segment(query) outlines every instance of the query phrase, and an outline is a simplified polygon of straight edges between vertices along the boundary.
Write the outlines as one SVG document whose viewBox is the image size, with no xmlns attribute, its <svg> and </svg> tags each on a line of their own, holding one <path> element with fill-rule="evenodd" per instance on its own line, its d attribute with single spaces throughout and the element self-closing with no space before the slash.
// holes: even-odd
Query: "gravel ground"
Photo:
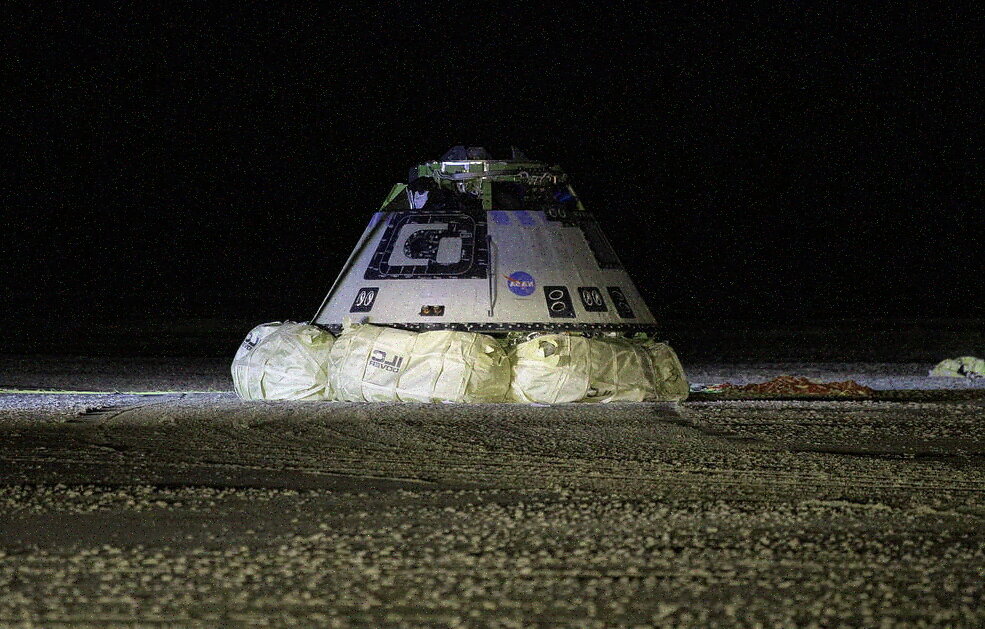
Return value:
<svg viewBox="0 0 985 629">
<path fill-rule="evenodd" d="M 0 625 L 7 626 L 676 626 L 983 626 L 985 620 L 985 391 L 980 384 L 952 381 L 959 391 L 926 380 L 926 364 L 801 363 L 691 366 L 694 383 L 762 381 L 782 373 L 841 380 L 852 377 L 877 389 L 907 389 L 888 401 L 750 401 L 698 396 L 682 405 L 441 405 L 245 403 L 227 392 L 226 360 L 0 358 L 0 386 L 133 391 L 217 391 L 163 395 L 0 395 Z"/>
</svg>

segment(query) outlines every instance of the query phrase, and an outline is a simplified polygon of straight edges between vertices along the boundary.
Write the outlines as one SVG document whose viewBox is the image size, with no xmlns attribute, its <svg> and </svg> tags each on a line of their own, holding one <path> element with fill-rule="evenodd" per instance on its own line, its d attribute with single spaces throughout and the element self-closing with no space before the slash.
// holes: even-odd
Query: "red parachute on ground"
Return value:
<svg viewBox="0 0 985 629">
<path fill-rule="evenodd" d="M 875 391 L 852 380 L 837 382 L 817 382 L 801 376 L 781 375 L 767 382 L 742 385 L 736 385 L 728 382 L 705 389 L 703 391 L 723 393 L 740 393 L 779 396 L 872 397 Z"/>
</svg>

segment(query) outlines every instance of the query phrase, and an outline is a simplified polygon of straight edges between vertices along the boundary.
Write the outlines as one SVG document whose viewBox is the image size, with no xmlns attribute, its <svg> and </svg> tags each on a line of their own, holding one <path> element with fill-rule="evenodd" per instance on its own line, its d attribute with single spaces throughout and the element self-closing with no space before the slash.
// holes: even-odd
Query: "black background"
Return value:
<svg viewBox="0 0 985 629">
<path fill-rule="evenodd" d="M 360 5 L 298 13 L 270 6 L 135 9 L 85 14 L 33 9 L 8 17 L 7 147 L 16 165 L 6 171 L 2 277 L 7 318 L 41 320 L 131 320 L 201 317 L 309 319 L 386 191 L 416 162 L 437 158 L 451 145 L 519 146 L 531 157 L 562 165 L 588 208 L 595 213 L 659 318 L 674 318 L 961 317 L 984 315 L 980 226 L 982 211 L 980 15 L 954 10 L 927 11 L 918 7 L 817 10 L 793 2 L 769 14 L 640 4 L 539 4 L 534 11 L 470 3 Z"/>
</svg>

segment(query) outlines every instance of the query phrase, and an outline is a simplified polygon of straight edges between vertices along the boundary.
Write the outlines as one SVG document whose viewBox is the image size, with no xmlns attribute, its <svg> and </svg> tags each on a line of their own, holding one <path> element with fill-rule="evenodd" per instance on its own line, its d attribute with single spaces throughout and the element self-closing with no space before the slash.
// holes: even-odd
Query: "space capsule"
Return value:
<svg viewBox="0 0 985 629">
<path fill-rule="evenodd" d="M 412 167 L 408 183 L 395 184 L 379 210 L 375 212 L 312 321 L 337 335 L 347 321 L 415 331 L 454 330 L 497 335 L 510 332 L 547 332 L 618 333 L 653 332 L 656 322 L 595 217 L 584 207 L 561 168 L 529 159 L 515 149 L 509 159 L 494 159 L 484 148 L 455 146 L 440 159 Z"/>
<path fill-rule="evenodd" d="M 681 364 L 670 346 L 654 341 L 655 320 L 594 217 L 584 207 L 561 168 L 529 159 L 514 149 L 510 159 L 494 159 L 484 148 L 457 146 L 439 160 L 412 167 L 408 183 L 396 184 L 368 225 L 309 325 L 270 323 L 251 331 L 233 362 L 232 373 L 237 392 L 246 399 L 329 400 L 349 402 L 516 402 L 529 403 L 681 401 L 690 390 Z"/>
</svg>

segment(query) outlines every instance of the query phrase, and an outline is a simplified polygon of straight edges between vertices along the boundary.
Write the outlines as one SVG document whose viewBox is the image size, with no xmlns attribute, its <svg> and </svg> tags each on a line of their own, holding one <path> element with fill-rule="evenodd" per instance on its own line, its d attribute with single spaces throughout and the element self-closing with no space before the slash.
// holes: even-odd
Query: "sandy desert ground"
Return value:
<svg viewBox="0 0 985 629">
<path fill-rule="evenodd" d="M 231 395 L 225 360 L 31 357 L 0 356 L 0 385 L 9 388 L 37 387 L 108 391 L 176 391 L 165 395 L 0 394 L 0 625 L 7 626 L 706 626 L 982 626 L 985 622 L 985 386 L 979 381 L 928 379 L 924 363 L 825 363 L 689 364 L 689 375 L 696 384 L 760 381 L 785 372 L 827 379 L 854 378 L 884 392 L 873 401 L 786 401 L 738 400 L 699 394 L 679 406 L 652 404 L 593 406 L 302 404 L 242 402 Z"/>
</svg>

